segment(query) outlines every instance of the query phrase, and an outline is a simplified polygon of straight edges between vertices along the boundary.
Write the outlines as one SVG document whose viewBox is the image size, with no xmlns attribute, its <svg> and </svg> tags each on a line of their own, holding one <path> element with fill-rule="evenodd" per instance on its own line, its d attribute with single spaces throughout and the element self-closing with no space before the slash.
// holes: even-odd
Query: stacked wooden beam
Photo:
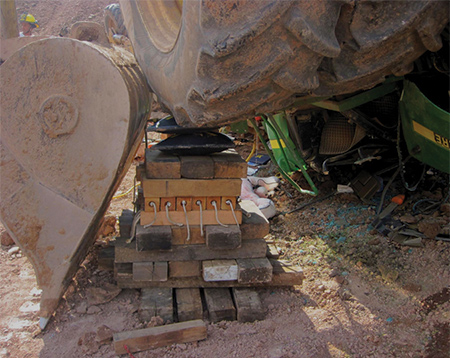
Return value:
<svg viewBox="0 0 450 358">
<path fill-rule="evenodd" d="M 124 211 L 119 220 L 121 237 L 115 242 L 115 276 L 119 286 L 123 288 L 142 288 L 141 316 L 146 320 L 153 315 L 162 316 L 164 320 L 173 321 L 173 296 L 178 302 L 178 319 L 201 319 L 202 309 L 201 296 L 204 296 L 211 320 L 232 319 L 248 320 L 250 307 L 256 307 L 257 303 L 245 308 L 244 302 L 256 301 L 255 297 L 243 288 L 267 286 L 287 286 L 301 284 L 303 273 L 286 263 L 270 260 L 271 252 L 264 238 L 269 233 L 269 223 L 252 201 L 238 201 L 241 189 L 241 178 L 246 177 L 247 165 L 236 152 L 230 151 L 204 156 L 176 156 L 148 149 L 145 166 L 138 167 L 137 176 L 143 189 L 138 201 L 139 222 L 131 212 Z M 249 314 L 256 320 L 261 314 Z M 215 306 L 226 307 L 222 313 Z"/>
</svg>

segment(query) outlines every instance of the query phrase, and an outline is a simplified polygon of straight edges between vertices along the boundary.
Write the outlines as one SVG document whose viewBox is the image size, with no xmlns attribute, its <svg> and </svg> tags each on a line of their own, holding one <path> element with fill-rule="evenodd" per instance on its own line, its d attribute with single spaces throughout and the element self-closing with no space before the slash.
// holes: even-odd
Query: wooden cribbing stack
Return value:
<svg viewBox="0 0 450 358">
<path fill-rule="evenodd" d="M 137 205 L 140 221 L 132 211 L 124 211 L 119 219 L 120 237 L 115 241 L 114 264 L 115 277 L 119 286 L 123 288 L 140 288 L 142 293 L 139 313 L 142 319 L 148 321 L 154 316 L 159 316 L 165 321 L 180 321 L 201 319 L 207 310 L 211 321 L 229 320 L 250 321 L 263 319 L 262 307 L 255 287 L 300 285 L 304 276 L 301 270 L 285 262 L 277 260 L 276 251 L 263 239 L 269 232 L 269 223 L 252 201 L 238 201 L 241 190 L 241 179 L 247 176 L 247 163 L 233 150 L 202 156 L 175 156 L 152 149 L 147 149 L 145 166 L 137 167 L 137 180 L 141 182 L 142 190 Z M 130 240 L 134 230 L 134 238 Z"/>
</svg>

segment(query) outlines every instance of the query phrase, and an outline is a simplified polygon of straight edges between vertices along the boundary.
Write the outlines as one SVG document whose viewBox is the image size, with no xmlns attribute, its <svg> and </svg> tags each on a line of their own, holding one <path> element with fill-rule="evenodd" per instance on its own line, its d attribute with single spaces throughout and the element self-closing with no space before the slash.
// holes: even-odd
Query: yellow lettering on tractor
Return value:
<svg viewBox="0 0 450 358">
<path fill-rule="evenodd" d="M 420 124 L 414 121 L 413 122 L 413 128 L 415 132 L 430 140 L 439 145 L 447 149 L 450 149 L 449 140 L 449 139 L 436 133 Z"/>
</svg>

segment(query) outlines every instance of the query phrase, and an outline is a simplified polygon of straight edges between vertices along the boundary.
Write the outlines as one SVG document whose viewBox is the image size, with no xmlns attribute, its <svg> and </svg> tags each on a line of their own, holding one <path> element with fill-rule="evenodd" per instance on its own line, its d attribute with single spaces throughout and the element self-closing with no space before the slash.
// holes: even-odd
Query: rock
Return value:
<svg viewBox="0 0 450 358">
<path fill-rule="evenodd" d="M 86 293 L 87 299 L 89 306 L 101 304 L 108 302 L 115 298 L 121 291 L 121 289 L 115 285 L 106 283 L 101 287 L 87 287 Z"/>
<path fill-rule="evenodd" d="M 339 284 L 343 284 L 345 282 L 345 278 L 339 275 L 340 276 L 337 276 L 335 277 L 335 281 Z"/>
<path fill-rule="evenodd" d="M 97 352 L 99 348 L 99 346 L 97 342 L 96 341 L 96 336 L 97 336 L 95 332 L 86 332 L 80 338 L 77 344 L 82 346 L 82 350 L 84 354 L 93 354 Z"/>
<path fill-rule="evenodd" d="M 396 281 L 399 275 L 398 271 L 389 268 L 381 264 L 377 266 L 380 271 L 382 278 L 387 281 Z"/>
<path fill-rule="evenodd" d="M 106 344 L 111 341 L 112 341 L 113 337 L 113 334 L 116 332 L 112 330 L 112 329 L 105 325 L 103 325 L 97 328 L 96 336 L 95 340 L 99 343 L 102 344 Z"/>
<path fill-rule="evenodd" d="M 147 328 L 161 326 L 164 324 L 164 320 L 159 316 L 153 316 L 147 325 Z"/>
<path fill-rule="evenodd" d="M 373 245 L 371 246 L 378 245 L 380 244 L 380 239 L 378 238 L 374 238 L 368 241 L 368 245 Z"/>
<path fill-rule="evenodd" d="M 269 310 L 273 310 L 275 307 L 275 305 L 273 304 L 269 304 L 268 307 Z"/>
<path fill-rule="evenodd" d="M 85 314 L 87 310 L 87 303 L 85 302 L 81 302 L 77 307 L 75 310 L 76 313 L 81 314 Z"/>
<path fill-rule="evenodd" d="M 117 220 L 115 216 L 105 216 L 102 223 L 100 230 L 98 231 L 98 235 L 103 236 L 107 236 L 111 234 L 114 234 L 116 230 L 115 228 L 116 222 Z"/>
<path fill-rule="evenodd" d="M 14 245 L 15 243 L 14 241 L 11 237 L 7 231 L 2 231 L 0 235 L 1 235 L 1 245 L 8 246 Z"/>
<path fill-rule="evenodd" d="M 420 292 L 422 290 L 422 286 L 418 284 L 414 283 L 405 283 L 403 286 L 404 289 L 411 292 Z"/>
<path fill-rule="evenodd" d="M 434 239 L 439 233 L 441 229 L 440 225 L 436 222 L 429 219 L 428 220 L 424 220 L 418 223 L 418 230 L 424 234 L 430 239 Z"/>
<path fill-rule="evenodd" d="M 19 252 L 20 248 L 16 246 L 13 247 L 8 250 L 8 254 L 11 255 L 13 255 Z"/>
<path fill-rule="evenodd" d="M 87 310 L 87 314 L 91 315 L 94 314 L 100 313 L 102 311 L 100 307 L 93 305 L 95 306 L 90 306 Z"/>
</svg>

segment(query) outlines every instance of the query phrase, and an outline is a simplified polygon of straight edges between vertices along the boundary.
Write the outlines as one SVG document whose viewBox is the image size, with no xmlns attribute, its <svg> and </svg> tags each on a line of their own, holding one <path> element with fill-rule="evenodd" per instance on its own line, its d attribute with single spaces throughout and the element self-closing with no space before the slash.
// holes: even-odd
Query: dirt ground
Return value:
<svg viewBox="0 0 450 358">
<path fill-rule="evenodd" d="M 440 358 L 450 357 L 450 243 L 427 238 L 419 247 L 401 245 L 372 230 L 370 224 L 375 216 L 376 206 L 362 202 L 355 194 L 337 194 L 296 212 L 272 218 L 270 236 L 280 249 L 281 258 L 289 260 L 303 268 L 306 278 L 301 286 L 283 289 L 259 289 L 266 316 L 265 320 L 253 323 L 223 322 L 207 325 L 208 339 L 197 343 L 180 344 L 133 354 L 135 358 L 150 357 L 186 358 L 233 357 L 303 358 L 310 357 L 413 357 Z M 40 295 L 31 265 L 14 246 L 2 246 L 0 252 L 0 357 L 28 358 L 84 357 L 101 358 L 116 357 L 109 333 L 146 327 L 137 316 L 139 290 L 123 290 L 109 302 L 101 303 L 92 299 L 92 292 L 104 288 L 112 295 L 116 294 L 112 272 L 97 267 L 97 253 L 115 234 L 100 237 L 82 265 L 53 318 L 43 333 L 38 328 L 38 306 Z M 112 1 L 66 0 L 15 1 L 20 11 L 29 11 L 40 21 L 42 35 L 58 34 L 61 28 L 79 20 L 93 20 L 101 22 L 103 8 Z M 414 204 L 423 199 L 442 201 L 448 194 L 448 177 L 430 171 L 418 191 L 408 194 L 405 204 L 395 212 L 395 217 L 416 227 L 430 237 L 440 232 L 448 235 L 450 208 L 448 204 L 440 206 L 432 213 L 412 215 Z M 310 197 L 298 193 L 284 181 L 273 196 L 278 212 L 286 212 L 310 201 Z M 122 210 L 132 206 L 132 193 L 125 193 L 133 187 L 134 164 L 119 188 L 107 214 L 117 217 Z M 315 177 L 321 196 L 328 193 L 337 185 L 327 178 Z M 249 144 L 237 147 L 243 157 L 250 151 Z M 269 167 L 262 175 L 273 175 Z M 389 191 L 387 201 L 394 194 Z M 401 184 L 394 183 L 393 190 Z M 380 200 L 378 193 L 373 200 Z"/>
</svg>

